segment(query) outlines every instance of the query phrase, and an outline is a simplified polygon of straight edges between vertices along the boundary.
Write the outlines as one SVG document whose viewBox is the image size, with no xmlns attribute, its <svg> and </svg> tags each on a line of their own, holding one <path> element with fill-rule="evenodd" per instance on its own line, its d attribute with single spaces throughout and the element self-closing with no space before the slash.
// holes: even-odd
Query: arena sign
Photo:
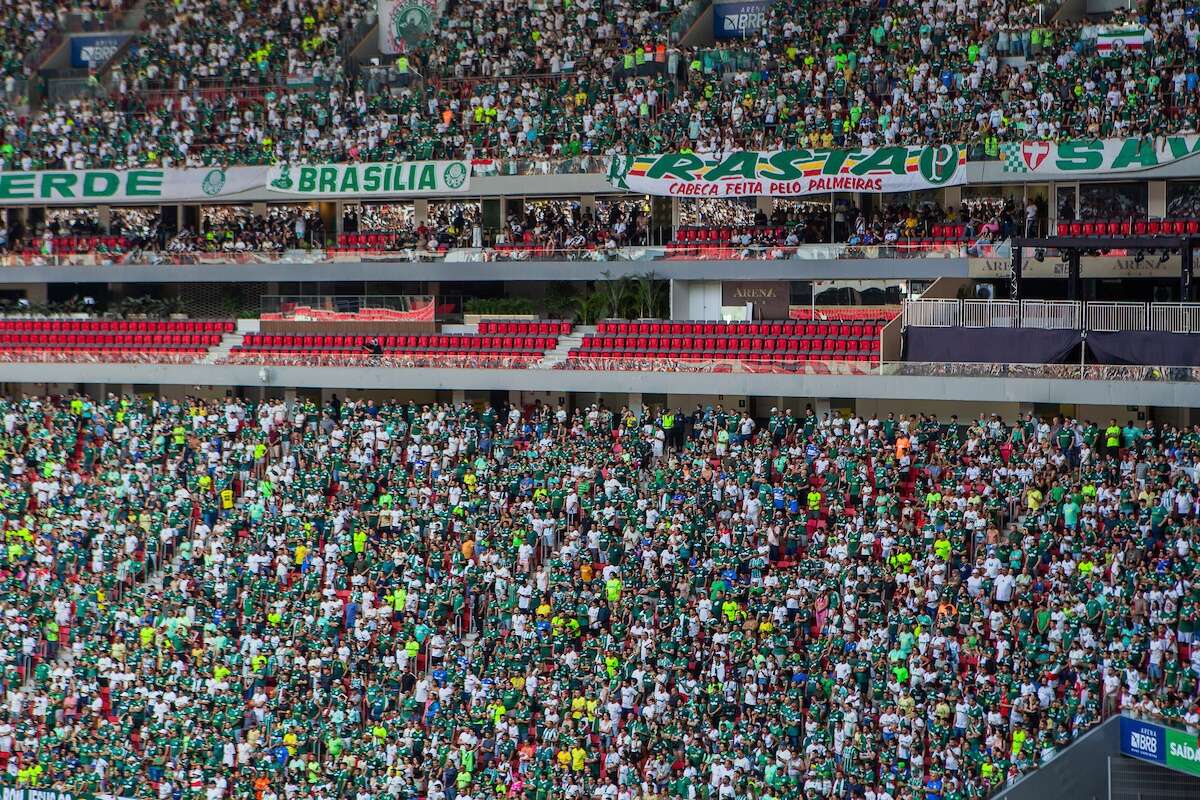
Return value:
<svg viewBox="0 0 1200 800">
<path fill-rule="evenodd" d="M 765 152 L 745 151 L 719 155 L 684 153 L 637 156 L 615 156 L 610 160 L 607 179 L 616 188 L 651 195 L 687 197 L 735 197 L 758 196 L 788 197 L 835 192 L 877 193 L 922 190 L 965 183 L 966 151 L 963 146 L 906 146 L 854 149 L 802 149 Z"/>
<path fill-rule="evenodd" d="M 1037 141 L 1001 142 L 999 154 L 1003 173 L 1026 174 L 1038 177 L 1078 177 L 1085 173 L 1108 173 L 1131 172 L 1159 167 L 1200 153 L 1200 135 L 1183 135 L 1152 138 L 1073 140 L 1059 142 Z"/>
<path fill-rule="evenodd" d="M 758 32 L 763 26 L 770 3 L 765 0 L 748 0 L 747 2 L 725 3 L 713 4 L 714 37 L 718 39 L 740 38 Z"/>
<path fill-rule="evenodd" d="M 1080 259 L 1080 274 L 1082 278 L 1093 279 L 1174 277 L 1179 275 L 1181 270 L 1181 258 L 1174 254 L 1163 262 L 1157 256 L 1138 261 L 1133 254 L 1119 256 L 1085 256 Z M 1007 257 L 969 257 L 968 262 L 968 277 L 975 279 L 1007 279 L 1011 273 L 1011 259 Z M 1022 275 L 1026 278 L 1067 278 L 1069 274 L 1069 265 L 1061 261 L 1057 255 L 1048 255 L 1040 262 L 1026 254 L 1022 264 Z"/>
<path fill-rule="evenodd" d="M 1122 716 L 1120 722 L 1120 747 L 1122 754 L 1157 764 L 1192 775 L 1200 776 L 1200 743 L 1196 734 L 1170 728 L 1154 723 Z"/>
<path fill-rule="evenodd" d="M 431 161 L 417 162 L 307 165 L 270 167 L 266 186 L 269 191 L 293 196 L 338 198 L 343 197 L 415 195 L 436 193 L 443 194 L 468 191 L 470 184 L 470 164 L 465 161 Z"/>
</svg>

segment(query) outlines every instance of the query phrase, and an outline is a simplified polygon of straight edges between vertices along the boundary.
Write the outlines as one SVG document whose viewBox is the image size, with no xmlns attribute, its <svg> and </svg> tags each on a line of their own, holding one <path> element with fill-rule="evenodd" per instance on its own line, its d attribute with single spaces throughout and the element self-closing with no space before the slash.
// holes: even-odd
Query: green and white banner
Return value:
<svg viewBox="0 0 1200 800">
<path fill-rule="evenodd" d="M 1059 142 L 1039 141 L 1006 142 L 999 145 L 1003 173 L 1026 174 L 1040 178 L 1079 177 L 1086 173 L 1109 174 L 1135 172 L 1161 166 L 1193 156 L 1200 151 L 1200 135 L 1182 135 L 1169 137 L 1093 140 L 1072 140 Z"/>
<path fill-rule="evenodd" d="M 1147 30 L 1139 25 L 1126 26 L 1128 27 L 1108 26 L 1098 31 L 1096 39 L 1096 51 L 1101 57 L 1116 56 L 1129 52 L 1140 52 L 1149 38 Z"/>
<path fill-rule="evenodd" d="M 25 205 L 59 205 L 70 203 L 81 205 L 200 201 L 230 198 L 262 187 L 266 172 L 265 168 L 239 167 L 226 169 L 163 169 L 0 172 L 0 206 Z"/>
<path fill-rule="evenodd" d="M 380 51 L 385 54 L 392 55 L 400 53 L 427 35 L 432 29 L 437 12 L 437 0 L 378 0 L 377 6 L 379 45 Z"/>
<path fill-rule="evenodd" d="M 132 800 L 128 798 L 120 797 L 108 794 L 95 794 L 62 792 L 55 790 L 5 786 L 0 789 L 0 800 Z"/>
<path fill-rule="evenodd" d="M 757 196 L 790 197 L 837 192 L 877 193 L 922 190 L 965 183 L 966 173 L 966 148 L 957 145 L 903 147 L 899 146 L 857 149 L 802 149 L 765 152 L 743 151 L 720 155 L 681 153 L 653 155 L 615 156 L 609 162 L 608 182 L 616 188 L 651 195 L 687 197 L 740 197 Z"/>
<path fill-rule="evenodd" d="M 0 172 L 0 206 L 37 205 L 81 205 L 207 202 L 245 202 L 272 198 L 325 198 L 392 197 L 457 193 L 469 190 L 471 165 L 467 160 L 389 163 L 219 168 Z"/>
<path fill-rule="evenodd" d="M 399 196 L 464 192 L 470 187 L 470 163 L 465 161 L 429 161 L 424 162 L 375 163 L 324 165 L 276 166 L 269 169 L 266 186 L 270 192 L 296 197 L 350 198 L 372 196 Z"/>
</svg>

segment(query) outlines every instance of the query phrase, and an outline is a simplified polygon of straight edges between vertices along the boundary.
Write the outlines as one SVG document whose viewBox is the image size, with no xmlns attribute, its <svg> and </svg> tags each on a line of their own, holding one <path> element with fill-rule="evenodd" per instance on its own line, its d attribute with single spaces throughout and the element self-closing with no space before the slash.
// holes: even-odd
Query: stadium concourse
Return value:
<svg viewBox="0 0 1200 800">
<path fill-rule="evenodd" d="M 425 405 L 411 402 L 191 400 L 72 396 L 3 399 L 5 700 L 0 717 L 0 766 L 17 786 L 142 798 L 530 798 L 976 798 L 1016 780 L 1118 709 L 1197 730 L 1200 648 L 1193 647 L 1199 597 L 1194 580 L 1200 430 L 1105 420 L 817 417 L 810 409 L 775 409 L 764 426 L 721 406 L 683 410 Z"/>
<path fill-rule="evenodd" d="M 1194 58 L 1200 29 L 1183 2 L 1159 3 L 1148 14 L 1116 10 L 1104 22 L 1144 28 L 1150 38 L 1143 47 L 1100 53 L 1090 19 L 1050 21 L 1056 9 L 1037 4 L 961 1 L 855 6 L 806 0 L 772 4 L 758 33 L 714 46 L 683 47 L 670 26 L 687 13 L 675 3 L 574 3 L 567 12 L 548 4 L 515 10 L 490 0 L 453 3 L 420 48 L 392 66 L 362 69 L 345 59 L 371 1 L 275 3 L 259 14 L 226 2 L 148 0 L 138 43 L 81 94 L 29 108 L 10 102 L 0 113 L 0 164 L 5 170 L 111 168 L 454 158 L 545 161 L 618 152 L 655 153 L 685 147 L 701 152 L 790 147 L 868 147 L 889 143 L 962 142 L 977 156 L 995 158 L 1001 141 L 1136 137 L 1195 131 L 1197 70 Z M 30 65 L 62 28 L 49 3 L 22 4 L 2 41 L 7 94 L 37 73 Z"/>
</svg>

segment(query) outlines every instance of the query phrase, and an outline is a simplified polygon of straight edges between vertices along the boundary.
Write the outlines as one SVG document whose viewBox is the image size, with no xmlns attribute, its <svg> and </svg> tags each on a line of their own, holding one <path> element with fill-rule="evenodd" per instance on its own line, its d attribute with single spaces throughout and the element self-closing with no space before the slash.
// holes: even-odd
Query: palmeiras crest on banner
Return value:
<svg viewBox="0 0 1200 800">
<path fill-rule="evenodd" d="M 383 54 L 396 54 L 411 49 L 414 44 L 429 34 L 432 29 L 438 13 L 438 0 L 378 0 L 379 46 Z"/>
</svg>

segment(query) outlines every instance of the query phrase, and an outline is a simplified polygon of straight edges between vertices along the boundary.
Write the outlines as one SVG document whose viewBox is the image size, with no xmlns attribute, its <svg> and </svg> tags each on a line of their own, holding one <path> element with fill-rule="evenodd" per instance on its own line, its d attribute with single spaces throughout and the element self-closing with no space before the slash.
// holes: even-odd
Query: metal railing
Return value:
<svg viewBox="0 0 1200 800">
<path fill-rule="evenodd" d="M 308 351 L 289 353 L 234 350 L 227 357 L 217 360 L 217 364 L 286 367 L 314 367 L 389 368 L 393 369 L 426 368 L 476 369 L 481 368 L 506 369 L 530 369 L 538 366 L 546 354 L 526 355 L 511 355 L 484 353 L 461 355 L 432 353 L 424 354 L 385 354 Z"/>
<path fill-rule="evenodd" d="M 904 302 L 903 317 L 905 326 L 935 327 L 1007 328 L 1014 327 L 1059 330 L 1085 330 L 1104 333 L 1123 332 L 1200 333 L 1200 303 L 1151 303 L 1024 300 L 1019 305 L 1013 301 L 926 299 L 915 299 Z"/>
<path fill-rule="evenodd" d="M 1022 300 L 1021 305 L 1021 327 L 1058 330 L 1080 330 L 1082 321 L 1081 303 L 1069 301 Z"/>
<path fill-rule="evenodd" d="M 862 376 L 1015 378 L 1119 382 L 1200 383 L 1200 367 L 1169 365 L 1023 364 L 1018 363 L 854 361 L 832 359 L 803 361 L 751 355 L 744 358 L 678 357 L 593 357 L 575 354 L 558 363 L 544 363 L 545 354 L 511 355 L 484 353 L 465 355 L 442 354 L 376 355 L 368 353 L 333 353 L 313 351 L 291 353 L 234 351 L 214 364 L 271 367 L 323 367 L 405 369 L 418 368 L 485 369 L 547 369 L 583 371 L 784 374 L 819 376 Z M 116 352 L 44 350 L 0 351 L 0 363 L 61 364 L 162 364 L 206 366 L 204 354 Z"/>
<path fill-rule="evenodd" d="M 903 304 L 902 314 L 903 318 L 902 323 L 904 327 L 914 326 L 919 327 L 959 327 L 962 323 L 962 304 L 960 300 L 944 299 L 919 300 L 907 301 Z"/>
<path fill-rule="evenodd" d="M 662 357 L 629 355 L 616 357 L 610 356 L 597 357 L 582 355 L 572 355 L 552 368 L 561 370 L 708 373 L 789 374 L 802 375 L 873 375 L 879 373 L 879 362 L 838 360 L 804 361 L 775 353 L 770 355 L 753 355 L 742 358 L 686 357 Z"/>
<path fill-rule="evenodd" d="M 965 300 L 962 303 L 961 326 L 974 328 L 1019 327 L 1021 318 L 1020 304 L 1013 301 Z"/>
<path fill-rule="evenodd" d="M 1200 367 L 1159 365 L 1040 364 L 987 363 L 975 362 L 888 362 L 880 365 L 879 374 L 912 377 L 971 377 L 1051 379 L 1096 381 L 1200 383 Z"/>
<path fill-rule="evenodd" d="M 1111 302 L 1087 302 L 1085 310 L 1085 325 L 1087 330 L 1101 332 L 1139 331 L 1147 329 L 1147 303 Z"/>
<path fill-rule="evenodd" d="M 1200 304 L 1190 303 L 1155 303 L 1150 305 L 1149 329 L 1156 332 L 1177 333 L 1200 333 Z"/>
</svg>

